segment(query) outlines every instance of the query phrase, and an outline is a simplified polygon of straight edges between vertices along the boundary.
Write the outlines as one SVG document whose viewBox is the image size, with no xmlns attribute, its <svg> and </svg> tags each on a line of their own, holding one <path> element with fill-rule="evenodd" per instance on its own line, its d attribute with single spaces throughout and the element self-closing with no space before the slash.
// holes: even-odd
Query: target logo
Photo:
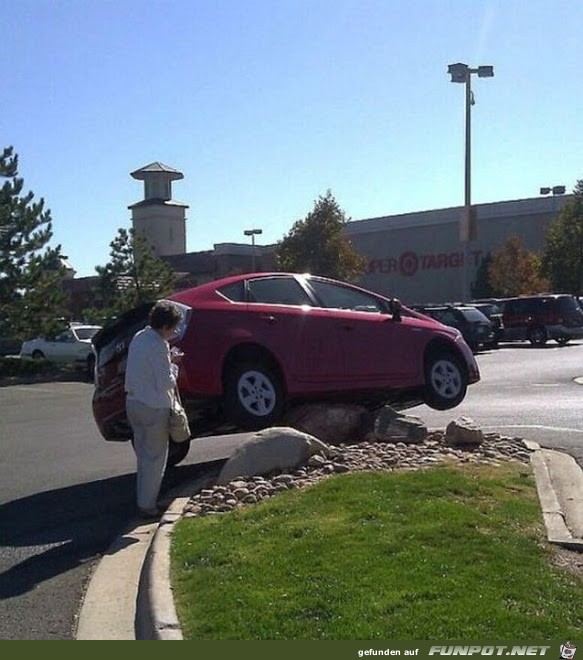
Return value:
<svg viewBox="0 0 583 660">
<path fill-rule="evenodd" d="M 410 276 L 414 275 L 417 271 L 419 266 L 419 260 L 417 254 L 410 251 L 408 251 L 401 254 L 399 258 L 399 269 L 402 275 L 406 276 Z"/>
</svg>

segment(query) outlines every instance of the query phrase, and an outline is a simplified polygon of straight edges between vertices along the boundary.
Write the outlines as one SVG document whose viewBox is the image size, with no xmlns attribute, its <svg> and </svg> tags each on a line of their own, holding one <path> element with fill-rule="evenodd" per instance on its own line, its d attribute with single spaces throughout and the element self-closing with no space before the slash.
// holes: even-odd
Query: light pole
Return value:
<svg viewBox="0 0 583 660">
<path fill-rule="evenodd" d="M 469 242 L 476 239 L 476 221 L 472 214 L 471 199 L 471 107 L 475 102 L 474 96 L 471 90 L 471 75 L 477 73 L 478 77 L 493 77 L 494 73 L 493 66 L 488 65 L 471 68 L 466 64 L 460 63 L 448 65 L 448 72 L 451 76 L 451 82 L 465 84 L 465 157 L 464 196 L 464 210 L 459 226 L 459 236 L 463 246 L 462 283 L 462 302 L 466 302 L 469 298 L 468 291 L 468 270 Z"/>
<path fill-rule="evenodd" d="M 255 259 L 255 235 L 259 235 L 262 234 L 262 229 L 249 229 L 244 231 L 244 236 L 251 236 L 252 246 L 252 271 L 255 272 L 255 266 L 256 268 Z"/>
</svg>

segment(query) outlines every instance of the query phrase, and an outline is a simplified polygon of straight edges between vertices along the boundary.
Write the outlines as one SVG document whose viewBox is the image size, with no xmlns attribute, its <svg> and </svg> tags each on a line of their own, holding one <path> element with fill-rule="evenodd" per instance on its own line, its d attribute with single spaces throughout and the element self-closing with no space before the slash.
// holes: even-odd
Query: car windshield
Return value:
<svg viewBox="0 0 583 660">
<path fill-rule="evenodd" d="M 100 330 L 100 326 L 94 326 L 90 327 L 85 327 L 75 328 L 74 331 L 76 335 L 79 340 L 86 340 L 90 339 Z"/>
<path fill-rule="evenodd" d="M 501 308 L 495 304 L 488 304 L 476 306 L 477 309 L 487 316 L 495 314 L 501 314 L 502 312 Z"/>
</svg>

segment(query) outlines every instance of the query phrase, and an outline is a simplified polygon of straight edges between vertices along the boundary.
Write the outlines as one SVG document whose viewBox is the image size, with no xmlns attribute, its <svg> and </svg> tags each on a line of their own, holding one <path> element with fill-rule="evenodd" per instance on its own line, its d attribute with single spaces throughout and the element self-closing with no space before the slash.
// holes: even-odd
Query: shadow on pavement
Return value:
<svg viewBox="0 0 583 660">
<path fill-rule="evenodd" d="M 42 582 L 64 573 L 95 558 L 104 553 L 135 513 L 135 473 L 122 476 L 40 493 L 0 505 L 0 546 L 22 548 L 22 560 L 0 575 L 0 599 L 10 598 L 26 593 Z M 184 481 L 195 478 L 206 470 L 204 465 L 188 465 L 171 468 L 166 472 L 161 490 L 161 497 Z"/>
</svg>

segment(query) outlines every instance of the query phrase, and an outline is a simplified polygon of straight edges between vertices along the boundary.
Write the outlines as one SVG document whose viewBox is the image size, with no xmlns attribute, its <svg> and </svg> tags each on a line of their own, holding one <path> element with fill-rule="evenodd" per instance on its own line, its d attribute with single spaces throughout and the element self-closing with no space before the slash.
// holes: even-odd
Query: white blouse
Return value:
<svg viewBox="0 0 583 660">
<path fill-rule="evenodd" d="M 127 399 L 136 400 L 152 408 L 171 408 L 172 394 L 177 382 L 178 366 L 171 363 L 169 344 L 152 327 L 148 326 L 136 334 L 130 343 L 128 353 L 125 376 L 125 390 L 127 394 Z"/>
</svg>

